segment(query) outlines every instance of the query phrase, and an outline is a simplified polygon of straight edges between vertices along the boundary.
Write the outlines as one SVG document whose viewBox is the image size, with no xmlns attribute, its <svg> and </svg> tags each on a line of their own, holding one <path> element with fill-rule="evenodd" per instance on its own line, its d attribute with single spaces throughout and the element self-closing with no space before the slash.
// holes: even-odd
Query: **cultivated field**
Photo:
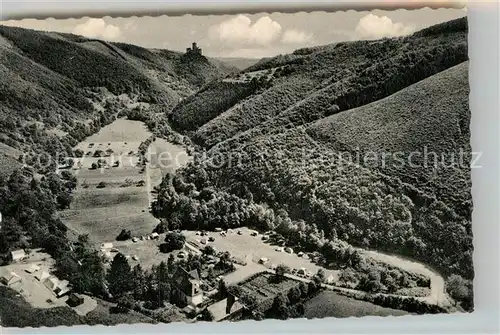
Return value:
<svg viewBox="0 0 500 335">
<path fill-rule="evenodd" d="M 300 282 L 287 278 L 285 278 L 279 282 L 272 281 L 273 274 L 264 273 L 248 281 L 239 284 L 243 292 L 251 296 L 258 303 L 268 299 L 272 299 L 282 292 L 287 292 L 293 287 L 298 286 Z"/>
</svg>

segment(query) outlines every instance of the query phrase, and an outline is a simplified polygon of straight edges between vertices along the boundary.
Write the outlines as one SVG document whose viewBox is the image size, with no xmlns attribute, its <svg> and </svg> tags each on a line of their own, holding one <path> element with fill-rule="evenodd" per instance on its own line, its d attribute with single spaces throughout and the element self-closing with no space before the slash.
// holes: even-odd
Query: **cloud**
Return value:
<svg viewBox="0 0 500 335">
<path fill-rule="evenodd" d="M 401 23 L 396 23 L 386 16 L 381 17 L 370 13 L 360 19 L 356 27 L 355 31 L 358 36 L 363 39 L 376 39 L 386 37 L 402 36 L 407 35 L 415 31 L 415 26 L 408 26 Z"/>
<path fill-rule="evenodd" d="M 313 41 L 312 40 L 313 35 L 305 33 L 305 32 L 293 29 L 290 29 L 285 31 L 282 37 L 282 42 L 288 44 L 301 44 L 309 42 Z"/>
<path fill-rule="evenodd" d="M 281 25 L 277 22 L 272 20 L 269 16 L 265 16 L 259 19 L 253 24 L 250 18 L 244 15 L 239 15 L 235 17 L 224 21 L 217 25 L 211 27 L 209 31 L 210 38 L 230 43 L 240 44 L 268 45 L 281 35 Z"/>
<path fill-rule="evenodd" d="M 79 35 L 92 38 L 101 38 L 107 40 L 116 40 L 121 34 L 120 28 L 111 24 L 107 24 L 103 19 L 90 18 L 85 22 L 76 26 L 73 30 L 73 33 Z"/>
</svg>

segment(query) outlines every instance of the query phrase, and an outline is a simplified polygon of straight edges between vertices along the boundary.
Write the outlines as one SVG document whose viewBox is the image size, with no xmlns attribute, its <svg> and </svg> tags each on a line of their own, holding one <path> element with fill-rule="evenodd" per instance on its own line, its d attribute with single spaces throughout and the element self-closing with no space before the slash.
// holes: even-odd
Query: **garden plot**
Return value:
<svg viewBox="0 0 500 335">
<path fill-rule="evenodd" d="M 293 287 L 298 286 L 300 282 L 287 278 L 282 279 L 278 282 L 273 280 L 273 274 L 263 273 L 253 278 L 237 285 L 242 289 L 242 291 L 250 296 L 255 300 L 257 304 L 263 301 L 268 300 L 274 299 L 278 294 L 283 292 L 286 293 Z"/>
</svg>

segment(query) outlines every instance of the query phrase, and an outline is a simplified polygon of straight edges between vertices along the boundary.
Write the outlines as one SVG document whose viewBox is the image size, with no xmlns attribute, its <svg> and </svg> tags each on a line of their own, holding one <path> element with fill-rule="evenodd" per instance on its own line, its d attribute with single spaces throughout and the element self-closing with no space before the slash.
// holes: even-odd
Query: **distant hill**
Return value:
<svg viewBox="0 0 500 335">
<path fill-rule="evenodd" d="M 170 117 L 173 125 L 179 130 L 194 131 L 193 139 L 199 144 L 209 148 L 244 133 L 245 138 L 284 126 L 295 126 L 313 121 L 336 112 L 360 106 L 385 97 L 416 82 L 467 60 L 467 19 L 463 18 L 420 31 L 410 36 L 372 41 L 345 42 L 297 50 L 293 53 L 263 60 L 244 70 L 243 76 L 239 74 L 216 83 L 192 96 L 186 102 L 175 107 Z M 242 88 L 254 80 L 254 89 L 250 91 Z"/>
<path fill-rule="evenodd" d="M 259 62 L 259 59 L 249 58 L 237 58 L 219 57 L 217 59 L 224 63 L 234 67 L 240 70 L 243 70 Z"/>
<path fill-rule="evenodd" d="M 166 50 L 151 50 L 123 43 L 112 43 L 69 34 L 38 31 L 14 27 L 0 26 L 0 75 L 3 79 L 0 83 L 0 141 L 22 151 L 51 152 L 68 150 L 76 141 L 97 130 L 103 123 L 110 122 L 117 111 L 126 107 L 127 103 L 144 102 L 157 112 L 166 112 L 178 103 L 180 99 L 190 95 L 207 83 L 235 71 L 233 67 L 202 57 L 190 57 L 178 52 Z"/>
</svg>

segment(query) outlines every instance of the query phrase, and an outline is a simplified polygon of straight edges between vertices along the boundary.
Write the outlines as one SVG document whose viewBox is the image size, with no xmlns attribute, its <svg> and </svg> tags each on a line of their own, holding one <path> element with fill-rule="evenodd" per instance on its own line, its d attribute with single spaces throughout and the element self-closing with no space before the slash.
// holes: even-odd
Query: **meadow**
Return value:
<svg viewBox="0 0 500 335">
<path fill-rule="evenodd" d="M 340 318 L 351 317 L 374 316 L 398 316 L 407 315 L 408 313 L 404 311 L 381 307 L 377 305 L 347 297 L 331 291 L 324 291 L 322 292 L 305 303 L 305 317 L 310 319 L 315 318 L 335 317 Z"/>
<path fill-rule="evenodd" d="M 149 191 L 147 165 L 143 171 L 135 163 L 140 158 L 130 152 L 137 153 L 140 144 L 152 135 L 142 122 L 119 119 L 78 144 L 74 149 L 94 152 L 98 150 L 105 151 L 111 149 L 118 156 L 100 158 L 91 156 L 81 158 L 82 164 L 80 169 L 74 171 L 79 184 L 70 208 L 61 214 L 65 223 L 71 231 L 81 234 L 88 234 L 91 241 L 98 243 L 109 241 L 113 241 L 122 229 L 131 230 L 132 234 L 137 235 L 150 234 L 158 222 L 149 212 Z M 122 164 L 116 167 L 92 169 L 88 167 L 102 158 L 108 161 L 118 159 Z"/>
</svg>

